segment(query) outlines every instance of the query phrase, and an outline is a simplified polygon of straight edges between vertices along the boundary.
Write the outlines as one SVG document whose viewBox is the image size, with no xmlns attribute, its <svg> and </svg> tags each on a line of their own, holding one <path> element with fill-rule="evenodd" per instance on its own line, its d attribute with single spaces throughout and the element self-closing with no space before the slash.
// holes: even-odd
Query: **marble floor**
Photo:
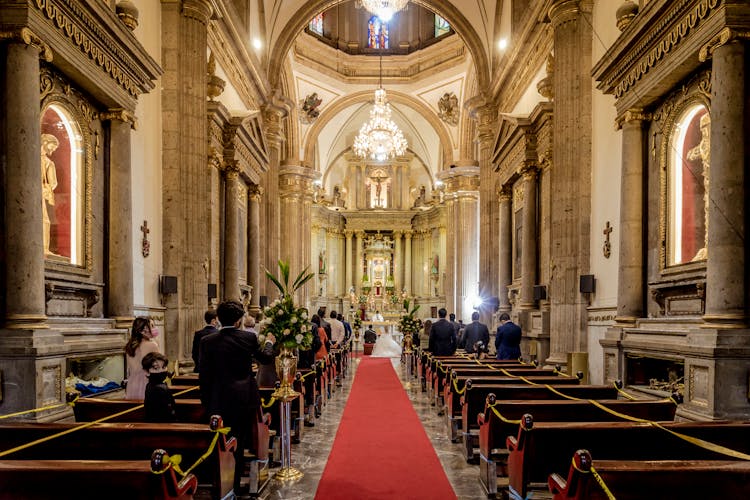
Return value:
<svg viewBox="0 0 750 500">
<path fill-rule="evenodd" d="M 302 479 L 289 483 L 282 483 L 272 479 L 260 494 L 261 499 L 280 499 L 309 500 L 313 499 L 328 458 L 351 388 L 356 371 L 358 360 L 354 360 L 350 366 L 350 373 L 325 407 L 322 415 L 316 422 L 315 428 L 306 427 L 301 443 L 292 446 L 292 465 L 305 473 Z M 425 393 L 420 393 L 417 384 L 413 383 L 408 395 L 416 412 L 420 418 L 459 500 L 477 500 L 486 498 L 478 479 L 479 472 L 478 465 L 468 465 L 463 457 L 460 444 L 453 443 L 448 439 L 444 417 L 438 417 L 436 408 L 430 406 Z M 405 381 L 404 368 L 395 360 L 394 367 L 400 378 Z M 352 499 L 359 499 L 355 491 L 350 493 Z M 367 466 L 363 463 L 362 470 L 363 474 L 367 474 Z M 363 423 L 363 432 L 366 432 L 366 423 Z"/>
</svg>

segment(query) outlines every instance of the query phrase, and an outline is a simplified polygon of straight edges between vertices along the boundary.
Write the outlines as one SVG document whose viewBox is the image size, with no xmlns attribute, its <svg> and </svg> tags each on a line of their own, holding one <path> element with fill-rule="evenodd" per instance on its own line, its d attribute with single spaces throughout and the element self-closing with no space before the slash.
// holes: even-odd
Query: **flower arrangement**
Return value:
<svg viewBox="0 0 750 500">
<path fill-rule="evenodd" d="M 313 273 L 308 273 L 308 268 L 301 271 L 290 287 L 289 280 L 289 264 L 280 260 L 278 264 L 280 271 L 281 280 L 266 269 L 266 276 L 276 285 L 281 295 L 262 311 L 264 318 L 260 323 L 261 333 L 258 340 L 262 343 L 268 333 L 272 333 L 276 339 L 276 346 L 292 349 L 298 348 L 304 350 L 311 349 L 313 336 L 308 319 L 308 314 L 305 308 L 295 306 L 293 294 L 313 277 Z"/>
<path fill-rule="evenodd" d="M 359 315 L 356 315 L 354 320 L 353 323 L 352 327 L 356 330 L 360 329 L 362 325 L 362 323 L 361 319 Z"/>
<path fill-rule="evenodd" d="M 420 305 L 415 305 L 410 311 L 409 306 L 409 301 L 405 300 L 403 304 L 404 306 L 404 310 L 408 312 L 402 316 L 399 322 L 399 331 L 405 335 L 417 333 L 422 327 L 422 320 L 414 316 L 420 307 Z"/>
</svg>

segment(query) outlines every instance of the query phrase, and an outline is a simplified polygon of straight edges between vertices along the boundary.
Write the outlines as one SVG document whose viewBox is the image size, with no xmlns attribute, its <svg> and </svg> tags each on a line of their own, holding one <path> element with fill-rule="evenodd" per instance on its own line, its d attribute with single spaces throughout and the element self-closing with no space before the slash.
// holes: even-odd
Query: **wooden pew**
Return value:
<svg viewBox="0 0 750 500">
<path fill-rule="evenodd" d="M 429 396 L 434 397 L 430 385 L 434 383 L 434 379 L 437 373 L 446 371 L 448 367 L 457 366 L 480 368 L 484 367 L 473 360 L 456 356 L 431 356 L 428 351 L 425 355 L 424 351 L 419 358 L 420 362 L 420 375 L 424 380 L 424 384 Z M 508 367 L 532 369 L 537 367 L 532 365 L 524 364 L 516 360 L 497 360 L 487 359 L 480 362 L 487 366 Z"/>
<path fill-rule="evenodd" d="M 490 394 L 494 394 L 497 400 L 502 402 L 512 400 L 546 400 L 565 399 L 564 397 L 544 386 L 536 386 L 522 383 L 513 385 L 490 384 L 467 384 L 466 389 L 462 397 L 462 434 L 466 460 L 473 463 L 477 456 L 474 450 L 478 447 L 479 425 L 477 421 L 477 415 L 484 412 L 486 399 Z M 613 386 L 579 385 L 557 386 L 551 385 L 554 390 L 571 397 L 590 399 L 617 399 L 617 389 Z"/>
<path fill-rule="evenodd" d="M 585 450 L 580 450 L 574 454 L 566 479 L 555 473 L 549 477 L 548 486 L 553 495 L 553 500 L 606 500 L 607 496 L 590 472 L 592 465 L 612 494 L 619 500 L 639 500 L 644 498 L 663 499 L 743 499 L 750 498 L 750 461 L 718 460 L 685 460 L 609 461 L 605 460 L 593 462 L 591 455 Z"/>
<path fill-rule="evenodd" d="M 531 487 L 545 488 L 549 474 L 564 470 L 570 465 L 570 458 L 577 449 L 584 448 L 600 459 L 635 460 L 675 460 L 680 459 L 703 460 L 730 460 L 728 456 L 701 448 L 649 424 L 623 421 L 609 422 L 545 422 L 525 414 L 516 436 L 507 436 L 507 447 L 510 453 L 508 459 L 508 472 L 510 487 L 524 498 Z M 676 432 L 688 435 L 746 453 L 750 452 L 750 422 L 659 422 L 662 426 Z"/>
<path fill-rule="evenodd" d="M 449 365 L 445 370 L 438 369 L 435 374 L 432 381 L 433 386 L 430 396 L 434 398 L 434 403 L 439 406 L 445 403 L 440 401 L 440 399 L 444 392 L 445 382 L 453 372 L 463 375 L 476 375 L 481 376 L 511 374 L 509 375 L 519 377 L 542 376 L 557 376 L 554 370 L 544 369 L 538 369 L 526 366 L 511 366 L 503 367 L 503 372 L 481 367 L 476 365 L 464 366 Z M 518 383 L 525 383 L 519 380 Z"/>
<path fill-rule="evenodd" d="M 258 492 L 264 487 L 267 481 L 267 473 L 271 432 L 269 427 L 271 418 L 261 412 L 258 417 L 256 430 L 258 439 L 258 445 L 256 449 L 251 451 L 255 458 L 250 460 L 250 483 L 251 493 Z M 74 408 L 74 414 L 77 422 L 91 422 L 126 410 L 142 404 L 141 400 L 115 400 L 92 398 L 83 398 L 76 401 Z M 176 399 L 175 406 L 178 422 L 191 423 L 203 423 L 208 421 L 201 401 L 197 399 Z M 143 408 L 135 410 L 107 421 L 108 423 L 117 422 L 143 422 L 145 416 Z"/>
<path fill-rule="evenodd" d="M 492 394 L 487 399 L 484 411 L 478 416 L 479 430 L 480 480 L 489 497 L 494 497 L 498 490 L 498 486 L 507 487 L 508 437 L 518 434 L 518 424 L 505 422 L 496 416 L 490 407 L 497 402 Z M 527 426 L 533 414 L 538 422 L 623 422 L 620 418 L 602 410 L 586 401 L 554 400 L 504 401 L 496 408 L 505 419 L 512 420 L 522 420 Z M 617 412 L 636 417 L 656 421 L 669 421 L 674 419 L 677 405 L 667 400 L 601 400 L 600 403 Z"/>
<path fill-rule="evenodd" d="M 59 500 L 97 498 L 125 500 L 191 500 L 197 489 L 197 478 L 190 473 L 179 482 L 164 450 L 155 450 L 150 459 L 105 461 L 105 460 L 0 460 L 0 499 L 27 500 L 44 500 L 55 499 Z M 161 472 L 156 474 L 151 471 Z"/>
<path fill-rule="evenodd" d="M 483 376 L 475 376 L 462 374 L 458 375 L 459 372 L 455 371 L 452 374 L 450 383 L 445 383 L 444 395 L 446 420 L 449 438 L 455 443 L 462 438 L 459 432 L 462 428 L 462 417 L 461 396 L 464 392 L 467 384 L 485 384 L 512 385 L 520 383 L 518 379 L 506 376 L 489 375 Z M 532 382 L 542 384 L 569 385 L 577 385 L 581 382 L 576 378 L 567 378 L 556 376 L 549 376 L 543 377 L 531 376 L 525 378 Z"/>
<path fill-rule="evenodd" d="M 216 433 L 223 425 L 220 417 L 214 416 L 209 424 L 147 423 L 101 423 L 72 432 L 18 451 L 8 456 L 11 460 L 142 460 L 156 449 L 164 449 L 173 455 L 178 454 L 182 455 L 182 466 L 186 468 L 197 461 L 210 447 Z M 194 471 L 202 484 L 210 484 L 214 498 L 223 498 L 232 491 L 235 462 L 233 453 L 236 448 L 236 440 L 220 433 L 217 442 L 211 455 Z M 53 423 L 7 422 L 0 424 L 0 449 L 6 450 L 65 431 L 80 427 L 81 423 Z"/>
</svg>

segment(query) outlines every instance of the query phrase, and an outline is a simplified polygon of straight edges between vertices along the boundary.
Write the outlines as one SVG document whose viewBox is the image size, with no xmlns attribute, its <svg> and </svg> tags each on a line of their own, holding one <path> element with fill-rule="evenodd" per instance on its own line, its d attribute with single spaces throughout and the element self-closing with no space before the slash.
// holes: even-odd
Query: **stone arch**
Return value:
<svg viewBox="0 0 750 500">
<path fill-rule="evenodd" d="M 363 90 L 346 96 L 336 101 L 330 106 L 325 108 L 308 132 L 305 144 L 304 155 L 304 163 L 310 166 L 314 165 L 315 144 L 320 133 L 328 123 L 332 120 L 342 111 L 353 104 L 371 101 L 373 96 L 373 90 Z M 405 105 L 419 112 L 430 124 L 438 135 L 441 144 L 443 164 L 450 164 L 453 160 L 453 148 L 450 134 L 433 110 L 423 103 L 405 93 L 389 90 L 387 95 L 389 102 Z"/>
<path fill-rule="evenodd" d="M 415 4 L 420 5 L 434 12 L 448 21 L 456 32 L 463 40 L 471 54 L 476 73 L 477 81 L 481 90 L 489 89 L 490 77 L 489 61 L 480 37 L 462 13 L 448 0 L 411 0 Z M 312 0 L 306 2 L 290 19 L 282 30 L 281 35 L 277 40 L 270 55 L 268 74 L 272 89 L 277 87 L 284 62 L 296 38 L 314 16 L 344 1 L 342 0 Z"/>
</svg>

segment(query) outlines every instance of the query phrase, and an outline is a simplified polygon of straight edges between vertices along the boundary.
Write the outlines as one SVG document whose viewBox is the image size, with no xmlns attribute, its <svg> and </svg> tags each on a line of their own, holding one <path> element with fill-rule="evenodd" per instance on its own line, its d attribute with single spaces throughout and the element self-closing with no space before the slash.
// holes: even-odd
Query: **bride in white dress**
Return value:
<svg viewBox="0 0 750 500">
<path fill-rule="evenodd" d="M 375 343 L 371 356 L 373 357 L 377 357 L 400 358 L 402 353 L 402 348 L 392 337 L 391 333 L 384 333 L 379 335 L 379 336 Z"/>
</svg>

